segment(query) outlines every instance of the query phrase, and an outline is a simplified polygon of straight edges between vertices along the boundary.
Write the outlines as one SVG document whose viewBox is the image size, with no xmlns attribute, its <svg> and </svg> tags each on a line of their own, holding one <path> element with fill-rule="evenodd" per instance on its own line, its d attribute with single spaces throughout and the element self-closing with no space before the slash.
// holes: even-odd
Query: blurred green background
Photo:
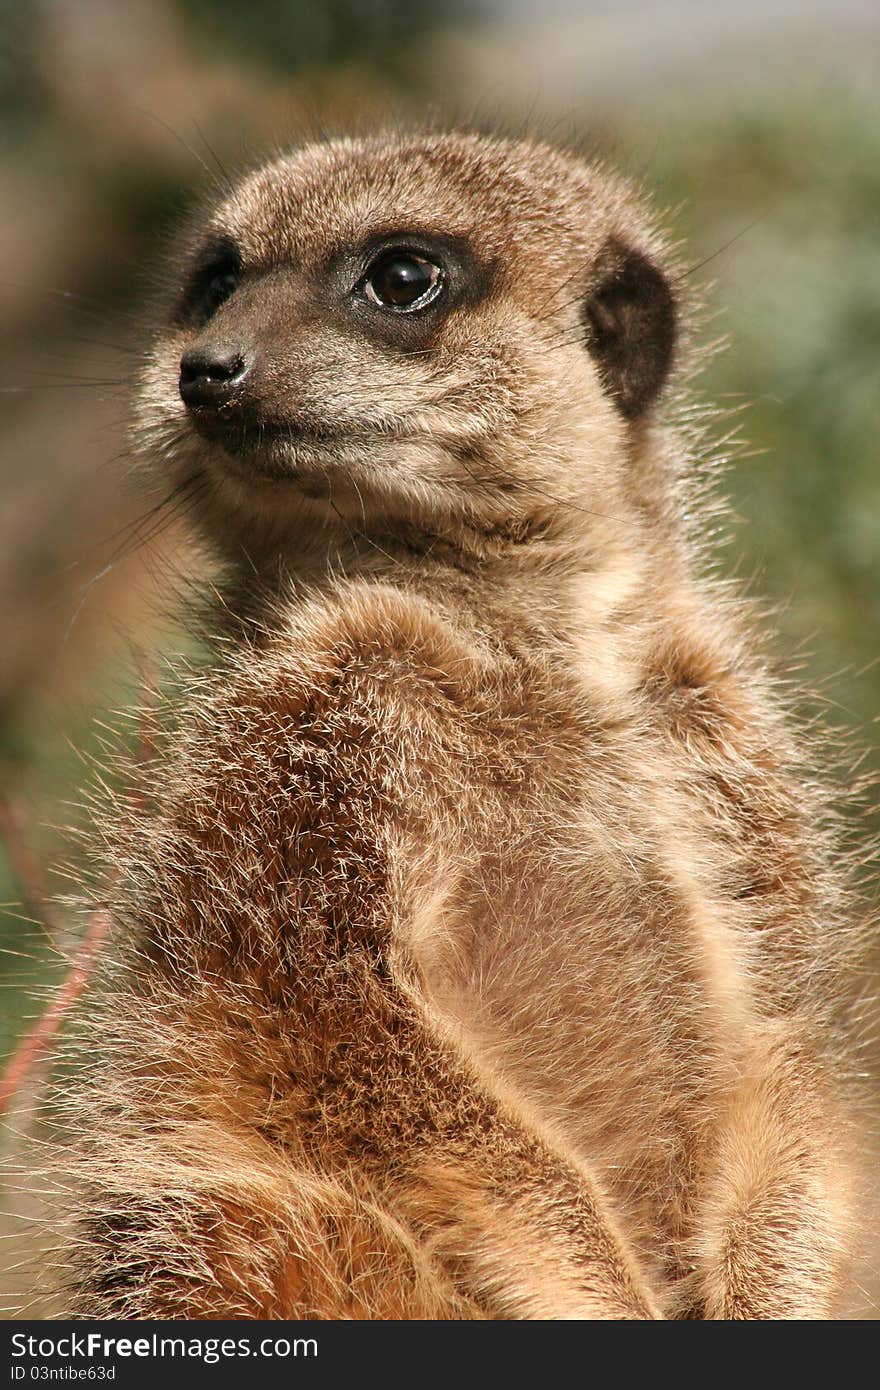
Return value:
<svg viewBox="0 0 880 1390">
<path fill-rule="evenodd" d="M 725 479 L 734 510 L 718 538 L 720 567 L 745 576 L 777 605 L 780 666 L 798 665 L 828 723 L 851 733 L 865 772 L 878 768 L 880 681 L 880 8 L 862 0 L 675 3 L 429 0 L 126 0 L 0 0 L 0 790 L 7 842 L 0 851 L 0 1054 L 9 1053 L 60 977 L 80 925 L 73 916 L 57 922 L 54 944 L 29 920 L 42 887 L 24 857 L 31 850 L 50 893 L 65 886 L 49 867 L 75 853 L 64 827 L 84 821 L 79 803 L 106 728 L 126 730 L 118 712 L 139 695 L 135 649 L 172 653 L 181 641 L 169 609 L 169 576 L 198 564 L 182 525 L 119 550 L 124 528 L 141 514 L 126 478 L 125 433 L 128 388 L 145 338 L 144 312 L 163 246 L 190 204 L 209 190 L 219 167 L 234 170 L 320 130 L 448 115 L 518 129 L 524 124 L 604 155 L 639 177 L 674 215 L 707 305 L 705 338 L 730 340 L 699 381 L 699 398 L 724 405 L 747 442 Z M 33 1076 L 2 1143 L 9 1152 L 30 1123 L 39 1077 Z"/>
</svg>

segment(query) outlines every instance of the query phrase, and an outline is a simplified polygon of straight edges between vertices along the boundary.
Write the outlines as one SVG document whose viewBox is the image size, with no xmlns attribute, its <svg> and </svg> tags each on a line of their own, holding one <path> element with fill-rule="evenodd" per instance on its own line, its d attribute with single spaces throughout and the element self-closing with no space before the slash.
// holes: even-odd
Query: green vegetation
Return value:
<svg viewBox="0 0 880 1390">
<path fill-rule="evenodd" d="M 854 742 L 876 747 L 880 689 L 880 113 L 840 92 L 821 103 L 773 104 L 731 116 L 697 112 L 669 130 L 647 168 L 648 181 L 669 205 L 682 205 L 676 221 L 697 262 L 710 258 L 694 279 L 716 281 L 709 295 L 709 336 L 729 335 L 729 347 L 712 360 L 702 381 L 702 395 L 724 406 L 745 407 L 740 420 L 748 452 L 731 467 L 725 480 L 735 518 L 724 561 L 742 575 L 755 576 L 753 588 L 777 600 L 782 655 L 804 662 L 807 679 L 828 703 L 828 718 L 857 732 Z"/>
</svg>

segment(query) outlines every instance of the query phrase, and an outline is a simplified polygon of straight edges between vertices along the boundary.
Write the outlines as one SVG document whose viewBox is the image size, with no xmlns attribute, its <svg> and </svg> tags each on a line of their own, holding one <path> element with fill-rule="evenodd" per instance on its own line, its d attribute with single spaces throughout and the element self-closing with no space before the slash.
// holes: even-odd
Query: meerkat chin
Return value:
<svg viewBox="0 0 880 1390">
<path fill-rule="evenodd" d="M 541 144 L 435 132 L 310 145 L 246 177 L 207 219 L 177 267 L 175 304 L 151 354 L 136 407 L 135 441 L 157 488 L 196 488 L 198 525 L 225 563 L 225 605 L 260 618 L 211 675 L 199 679 L 139 808 L 114 813 L 108 858 L 121 965 L 93 1010 L 93 1054 L 71 1099 L 86 1193 L 70 1305 L 87 1317 L 832 1317 L 846 1281 L 851 1166 L 832 1018 L 853 933 L 826 812 L 763 664 L 750 611 L 704 572 L 690 433 L 674 417 L 689 365 L 681 275 L 661 229 L 621 178 Z"/>
</svg>

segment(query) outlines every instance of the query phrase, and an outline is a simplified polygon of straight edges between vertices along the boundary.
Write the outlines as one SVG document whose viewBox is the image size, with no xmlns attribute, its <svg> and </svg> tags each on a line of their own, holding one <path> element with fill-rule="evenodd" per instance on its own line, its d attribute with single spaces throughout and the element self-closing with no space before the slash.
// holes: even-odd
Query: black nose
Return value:
<svg viewBox="0 0 880 1390">
<path fill-rule="evenodd" d="M 206 348 L 194 347 L 183 354 L 180 365 L 179 390 L 182 399 L 189 408 L 217 409 L 228 403 L 246 373 L 246 365 L 242 353 L 236 348 Z"/>
</svg>

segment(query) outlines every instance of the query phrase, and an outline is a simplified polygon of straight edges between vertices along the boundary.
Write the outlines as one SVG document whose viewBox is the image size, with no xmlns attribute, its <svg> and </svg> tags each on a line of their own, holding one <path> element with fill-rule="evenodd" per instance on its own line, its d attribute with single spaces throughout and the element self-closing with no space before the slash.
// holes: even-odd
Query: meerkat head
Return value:
<svg viewBox="0 0 880 1390">
<path fill-rule="evenodd" d="M 517 535 L 566 527 L 575 513 L 610 511 L 626 463 L 668 380 L 675 352 L 677 312 L 660 240 L 624 183 L 549 147 L 458 134 L 353 139 L 306 147 L 252 174 L 211 214 L 181 264 L 173 312 L 150 357 L 139 400 L 136 433 L 164 486 L 192 482 L 201 489 L 203 519 L 223 544 L 292 554 L 317 532 Z"/>
</svg>

